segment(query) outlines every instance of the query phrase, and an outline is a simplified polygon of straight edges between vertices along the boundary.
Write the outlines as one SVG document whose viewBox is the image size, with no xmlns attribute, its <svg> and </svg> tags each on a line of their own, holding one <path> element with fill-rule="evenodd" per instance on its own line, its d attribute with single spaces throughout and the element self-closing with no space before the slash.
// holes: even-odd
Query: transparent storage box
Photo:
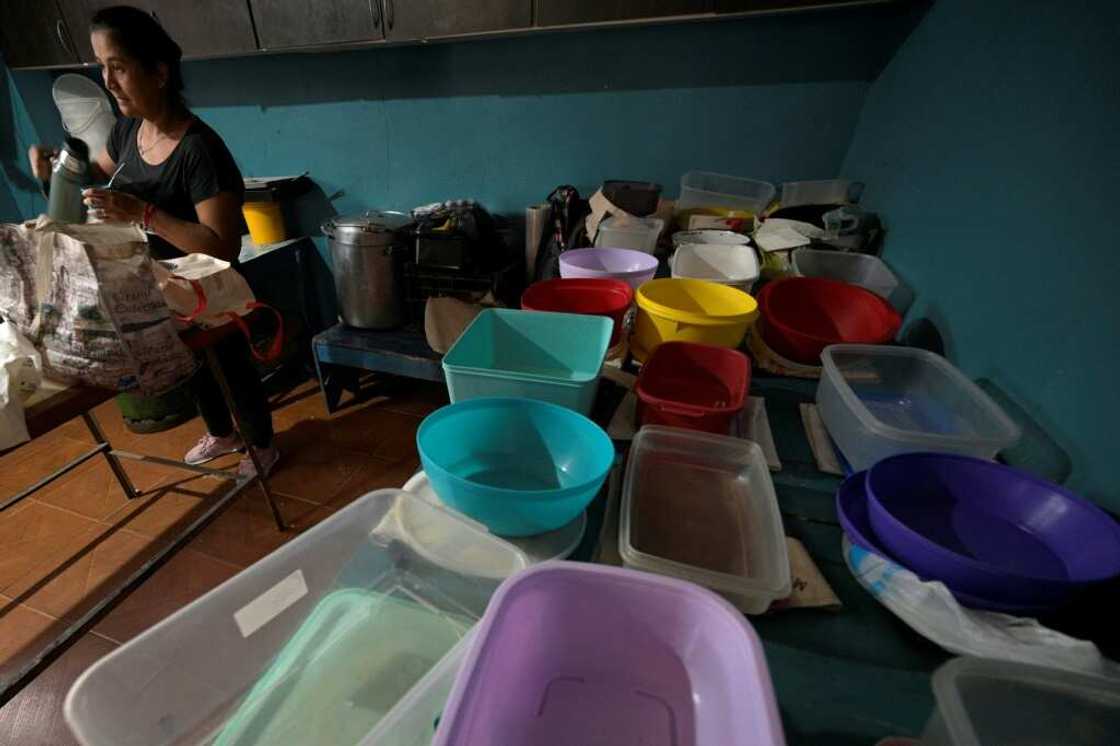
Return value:
<svg viewBox="0 0 1120 746">
<path fill-rule="evenodd" d="M 657 218 L 640 218 L 620 216 L 615 215 L 606 218 L 600 223 L 595 241 L 595 248 L 623 248 L 636 250 L 648 253 L 654 253 L 660 235 L 664 227 L 664 220 Z"/>
<path fill-rule="evenodd" d="M 626 567 L 688 580 L 720 593 L 744 612 L 755 614 L 764 612 L 773 601 L 789 596 L 791 579 L 785 535 L 770 474 L 759 445 L 743 439 L 658 426 L 643 427 L 633 439 L 624 483 L 618 548 Z"/>
<path fill-rule="evenodd" d="M 874 345 L 831 345 L 821 352 L 822 372 L 816 395 L 817 407 L 825 428 L 854 471 L 863 471 L 882 458 L 899 453 L 922 451 L 957 453 L 989 459 L 1018 440 L 1021 430 L 994 401 L 962 373 L 938 354 L 915 348 Z"/>
<path fill-rule="evenodd" d="M 863 190 L 863 183 L 844 180 L 815 180 L 807 181 L 786 182 L 781 185 L 779 204 L 783 208 L 807 205 L 817 205 L 821 206 L 850 204 L 858 202 Z"/>
<path fill-rule="evenodd" d="M 74 684 L 65 701 L 64 715 L 81 744 L 113 746 L 202 743 L 232 746 L 299 743 L 354 744 L 361 742 L 428 671 L 452 649 L 480 617 L 501 579 L 473 572 L 503 567 L 507 576 L 528 565 L 521 551 L 411 494 L 398 490 L 382 490 L 366 495 L 94 664 Z"/>
<path fill-rule="evenodd" d="M 937 706 L 920 739 L 923 746 L 1009 746 L 1017 744 L 1061 744 L 1065 746 L 1112 746 L 1120 736 L 1120 681 L 1037 666 L 982 658 L 957 658 L 943 665 L 933 676 L 933 687 Z"/>
<path fill-rule="evenodd" d="M 774 199 L 776 190 L 773 183 L 704 171 L 689 171 L 682 176 L 680 196 L 676 204 L 676 211 L 681 214 L 705 214 L 729 217 L 751 217 L 762 213 Z"/>
<path fill-rule="evenodd" d="M 810 277 L 825 277 L 857 285 L 875 293 L 889 302 L 899 313 L 905 313 L 910 303 L 909 293 L 886 263 L 877 257 L 858 253 L 807 248 L 797 248 L 792 253 L 792 267 L 795 274 Z"/>
</svg>

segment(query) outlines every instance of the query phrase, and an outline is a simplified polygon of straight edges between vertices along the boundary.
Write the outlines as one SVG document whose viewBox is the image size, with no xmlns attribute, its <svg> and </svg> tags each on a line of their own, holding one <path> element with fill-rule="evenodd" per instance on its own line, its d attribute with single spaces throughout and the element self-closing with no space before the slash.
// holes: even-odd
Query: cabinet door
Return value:
<svg viewBox="0 0 1120 746">
<path fill-rule="evenodd" d="M 852 0 L 715 0 L 715 12 L 720 13 L 727 13 L 787 9 L 818 7 L 823 7 L 831 5 L 850 5 Z M 879 0 L 884 3 L 890 0 Z"/>
<path fill-rule="evenodd" d="M 58 7 L 53 0 L 0 0 L 0 43 L 6 65 L 13 68 L 76 64 L 78 60 L 72 40 Z"/>
<path fill-rule="evenodd" d="M 707 13 L 713 10 L 713 0 L 534 0 L 536 26 L 548 26 L 650 18 Z"/>
<path fill-rule="evenodd" d="M 182 49 L 185 58 L 209 57 L 240 54 L 255 51 L 257 47 L 247 0 L 193 0 L 186 2 L 179 0 L 126 0 L 125 4 L 133 6 L 152 14 Z M 76 45 L 83 62 L 93 62 L 93 53 L 89 41 L 89 22 L 95 12 L 106 7 L 122 4 L 120 0 L 59 0 L 76 41 Z"/>
<path fill-rule="evenodd" d="M 532 0 L 382 0 L 385 18 L 386 38 L 394 41 L 441 37 L 529 27 L 531 23 Z"/>
<path fill-rule="evenodd" d="M 261 49 L 273 49 L 335 43 L 382 40 L 381 8 L 377 0 L 261 0 L 250 0 Z"/>
</svg>

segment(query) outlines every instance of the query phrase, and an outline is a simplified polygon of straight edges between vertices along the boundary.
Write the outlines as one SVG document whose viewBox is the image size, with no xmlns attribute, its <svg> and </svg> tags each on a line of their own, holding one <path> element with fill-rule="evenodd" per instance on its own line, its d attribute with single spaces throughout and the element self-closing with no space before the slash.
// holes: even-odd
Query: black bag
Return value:
<svg viewBox="0 0 1120 746">
<path fill-rule="evenodd" d="M 534 281 L 540 281 L 559 277 L 559 257 L 564 251 L 590 245 L 585 229 L 586 218 L 591 212 L 587 201 L 581 198 L 576 188 L 569 185 L 562 185 L 553 190 L 548 199 L 551 209 L 549 229 L 542 234 L 540 246 L 537 253 L 534 271 Z"/>
</svg>

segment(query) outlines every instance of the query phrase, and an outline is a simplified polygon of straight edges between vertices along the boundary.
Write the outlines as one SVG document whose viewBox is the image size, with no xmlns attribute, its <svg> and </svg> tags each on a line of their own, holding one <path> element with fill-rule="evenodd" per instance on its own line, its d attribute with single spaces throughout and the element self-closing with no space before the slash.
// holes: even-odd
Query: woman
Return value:
<svg viewBox="0 0 1120 746">
<path fill-rule="evenodd" d="M 132 222 L 142 227 L 149 235 L 150 252 L 154 258 L 174 258 L 189 253 L 203 253 L 235 263 L 240 249 L 243 179 L 233 158 L 218 134 L 189 111 L 181 95 L 180 48 L 151 16 L 135 8 L 120 6 L 97 11 L 91 22 L 91 42 L 107 88 L 124 116 L 114 126 L 105 150 L 95 156 L 91 168 L 95 180 L 106 180 L 116 172 L 112 190 L 94 188 L 83 191 L 84 202 L 105 221 Z M 267 474 L 280 457 L 273 440 L 271 415 L 261 381 L 253 367 L 246 342 L 236 335 L 220 343 L 217 351 L 243 421 L 245 434 Z M 196 400 L 208 432 L 185 456 L 186 461 L 196 465 L 244 448 L 216 381 L 205 367 L 196 378 Z M 33 170 L 40 179 L 49 179 L 51 149 L 34 145 L 29 154 Z M 255 474 L 252 460 L 246 455 L 238 466 L 241 475 Z"/>
</svg>

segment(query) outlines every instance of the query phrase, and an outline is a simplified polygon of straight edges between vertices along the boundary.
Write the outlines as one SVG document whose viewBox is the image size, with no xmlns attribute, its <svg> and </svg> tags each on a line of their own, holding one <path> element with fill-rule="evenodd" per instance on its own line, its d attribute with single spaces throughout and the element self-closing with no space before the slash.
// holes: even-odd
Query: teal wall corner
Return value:
<svg viewBox="0 0 1120 746">
<path fill-rule="evenodd" d="M 908 318 L 931 317 L 947 337 L 949 357 L 971 377 L 989 379 L 1025 410 L 1069 453 L 1073 465 L 1069 486 L 1114 510 L 1120 509 L 1120 490 L 1114 471 L 1115 430 L 1120 414 L 1114 389 L 1120 357 L 1120 303 L 1115 286 L 1120 272 L 1120 241 L 1111 218 L 1120 177 L 1120 58 L 1116 44 L 1120 4 L 1087 1 L 1062 3 L 999 1 L 939 0 L 871 87 L 842 170 L 845 176 L 866 182 L 865 205 L 880 212 L 888 224 L 884 258 L 919 294 Z"/>
</svg>

